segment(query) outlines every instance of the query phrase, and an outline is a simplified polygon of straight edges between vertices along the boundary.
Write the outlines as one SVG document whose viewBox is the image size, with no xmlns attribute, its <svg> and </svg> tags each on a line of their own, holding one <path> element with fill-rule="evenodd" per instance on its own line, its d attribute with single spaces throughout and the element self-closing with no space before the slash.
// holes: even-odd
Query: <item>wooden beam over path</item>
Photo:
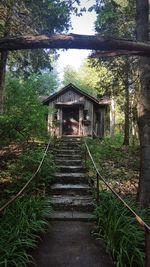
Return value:
<svg viewBox="0 0 150 267">
<path fill-rule="evenodd" d="M 103 52 L 116 51 L 121 51 L 121 54 L 127 54 L 129 51 L 129 55 L 137 55 L 150 56 L 150 43 L 145 43 L 128 40 L 110 38 L 108 37 L 104 37 L 97 35 L 92 35 L 62 34 L 58 34 L 49 36 L 48 35 L 26 36 L 21 36 L 5 38 L 0 39 L 0 52 L 5 51 L 9 51 L 27 49 L 47 48 L 52 49 L 84 49 L 95 50 Z"/>
</svg>

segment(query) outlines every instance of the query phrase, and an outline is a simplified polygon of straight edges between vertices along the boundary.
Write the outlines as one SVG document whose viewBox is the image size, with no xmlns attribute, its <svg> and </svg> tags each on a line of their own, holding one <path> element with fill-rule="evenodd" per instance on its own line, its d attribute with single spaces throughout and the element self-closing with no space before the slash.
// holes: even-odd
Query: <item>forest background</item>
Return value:
<svg viewBox="0 0 150 267">
<path fill-rule="evenodd" d="M 113 57 L 116 52 L 101 54 L 93 51 L 88 59 L 84 60 L 79 70 L 66 65 L 62 81 L 60 81 L 56 63 L 59 56 L 57 49 L 35 49 L 33 50 L 3 51 L 0 55 L 0 165 L 1 170 L 0 179 L 0 201 L 1 205 L 14 196 L 30 178 L 35 171 L 42 157 L 45 144 L 47 140 L 47 125 L 46 118 L 48 110 L 41 102 L 41 97 L 49 95 L 70 82 L 89 94 L 99 98 L 106 96 L 111 100 L 111 110 L 110 129 L 103 140 L 95 139 L 87 139 L 88 144 L 96 162 L 107 181 L 124 199 L 128 199 L 131 205 L 148 221 L 149 213 L 144 208 L 150 206 L 150 112 L 150 61 L 148 57 L 121 55 Z M 145 42 L 149 41 L 149 5 L 148 0 L 100 0 L 90 1 L 91 5 L 88 10 L 80 5 L 82 1 L 78 0 L 34 0 L 30 1 L 20 0 L 0 0 L 0 38 L 4 38 L 28 35 L 32 36 L 44 34 L 48 36 L 60 33 L 67 33 L 71 27 L 71 14 L 81 17 L 86 12 L 96 12 L 95 30 L 96 34 L 113 38 Z M 52 151 L 57 144 L 57 140 L 52 139 L 50 150 L 39 175 L 36 180 L 31 183 L 25 194 L 8 209 L 5 209 L 0 224 L 2 240 L 0 247 L 0 266 L 7 266 L 25 266 L 31 260 L 25 248 L 35 247 L 37 234 L 45 228 L 45 217 L 49 211 L 49 204 L 45 202 L 45 195 L 53 178 L 56 168 Z M 134 220 L 118 203 L 105 188 L 101 196 L 101 205 L 95 207 L 94 214 L 97 223 L 98 237 L 104 238 L 117 266 L 140 266 L 144 265 L 144 231 L 140 231 Z M 110 220 L 102 220 L 105 210 Z M 18 220 L 16 213 L 20 215 Z"/>
<path fill-rule="evenodd" d="M 58 89 L 59 83 L 58 75 L 56 70 L 52 70 L 53 62 L 57 59 L 58 55 L 56 50 L 37 49 L 31 50 L 12 52 L 2 52 L 0 63 L 0 98 L 1 114 L 0 119 L 1 129 L 0 134 L 2 139 L 17 140 L 15 139 L 29 140 L 46 132 L 44 118 L 47 112 L 45 108 L 39 105 L 38 96 L 48 95 Z M 139 133 L 137 125 L 143 125 L 143 119 L 139 121 L 139 115 L 137 111 L 137 107 L 141 102 L 141 72 L 146 69 L 139 67 L 139 58 L 130 56 L 110 57 L 106 55 L 97 59 L 89 59 L 84 61 L 80 69 L 77 71 L 68 66 L 64 71 L 64 78 L 62 83 L 65 85 L 70 82 L 91 94 L 100 98 L 104 96 L 110 97 L 112 113 L 110 132 L 112 138 L 116 132 L 124 134 L 123 145 L 128 146 L 130 142 L 133 143 L 139 140 Z M 24 1 L 2 1 L 1 8 L 0 37 L 6 37 L 19 35 L 36 34 L 47 34 L 60 33 L 68 31 L 70 26 L 70 16 L 72 12 L 79 16 L 88 10 L 84 8 L 80 9 L 80 1 L 42 1 L 29 3 Z M 146 0 L 143 10 L 137 0 L 123 1 L 119 0 L 111 1 L 105 1 L 95 1 L 88 11 L 89 13 L 94 9 L 97 15 L 95 23 L 95 29 L 98 34 L 113 37 L 145 41 L 148 37 L 147 33 L 148 25 L 148 19 L 144 31 L 138 29 L 140 14 L 144 14 L 147 19 L 149 7 L 145 8 L 147 2 Z M 143 171 L 147 168 L 143 164 L 140 176 L 142 182 L 139 187 L 144 184 L 143 189 L 139 189 L 141 206 L 149 204 L 149 195 L 145 189 L 147 184 L 147 178 L 143 178 Z M 146 63 L 141 60 L 141 66 Z M 140 140 L 142 143 L 143 137 Z"/>
</svg>

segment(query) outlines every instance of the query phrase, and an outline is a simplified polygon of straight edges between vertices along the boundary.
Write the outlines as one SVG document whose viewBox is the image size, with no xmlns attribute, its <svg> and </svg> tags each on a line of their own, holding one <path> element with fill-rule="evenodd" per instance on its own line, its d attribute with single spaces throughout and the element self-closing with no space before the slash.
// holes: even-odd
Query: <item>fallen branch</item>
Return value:
<svg viewBox="0 0 150 267">
<path fill-rule="evenodd" d="M 81 49 L 96 50 L 104 52 L 120 51 L 121 54 L 126 54 L 130 51 L 129 55 L 135 55 L 150 56 L 150 43 L 139 42 L 127 40 L 119 39 L 115 39 L 107 37 L 102 37 L 98 35 L 87 35 L 67 34 L 69 35 L 63 34 L 59 34 L 57 35 L 53 35 L 49 36 L 47 35 L 27 36 L 23 36 L 4 38 L 0 39 L 0 52 L 9 50 L 11 51 L 15 50 L 30 49 L 44 48 L 57 49 Z"/>
</svg>

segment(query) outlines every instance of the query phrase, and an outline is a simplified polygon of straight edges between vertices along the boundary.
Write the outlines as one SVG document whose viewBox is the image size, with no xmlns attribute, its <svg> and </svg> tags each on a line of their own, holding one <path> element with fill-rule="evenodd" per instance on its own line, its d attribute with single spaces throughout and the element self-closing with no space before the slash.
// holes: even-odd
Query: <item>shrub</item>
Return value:
<svg viewBox="0 0 150 267">
<path fill-rule="evenodd" d="M 94 216 L 97 222 L 97 226 L 95 234 L 98 238 L 102 238 L 105 241 L 107 248 L 111 253 L 116 267 L 140 267 L 144 266 L 144 232 L 143 230 L 125 207 L 111 193 L 105 191 L 100 193 L 100 205 L 95 205 Z M 137 211 L 136 205 L 131 200 L 127 203 Z"/>
<path fill-rule="evenodd" d="M 0 231 L 1 235 L 0 248 L 0 266 L 8 267 L 13 266 L 22 267 L 26 266 L 30 262 L 32 258 L 27 252 L 27 248 L 33 248 L 37 245 L 38 237 L 39 232 L 43 232 L 45 228 L 47 223 L 46 224 L 45 218 L 50 212 L 50 206 L 48 201 L 39 196 L 24 196 L 18 200 L 8 208 L 4 211 L 3 215 L 0 219 Z"/>
<path fill-rule="evenodd" d="M 8 165 L 8 169 L 0 175 L 4 176 L 5 173 L 11 177 L 11 183 L 5 186 L 5 188 L 1 194 L 3 198 L 4 199 L 13 195 L 19 191 L 23 186 L 31 177 L 35 172 L 43 156 L 44 149 L 43 145 L 39 145 L 35 144 L 37 145 L 32 146 L 26 151 L 19 155 L 17 160 L 14 161 Z M 30 184 L 26 190 L 29 193 L 34 191 L 34 189 L 38 190 L 44 186 L 45 187 L 51 183 L 54 177 L 54 173 L 56 169 L 56 167 L 54 161 L 54 157 L 51 151 L 51 149 L 49 149 L 41 167 L 40 171 Z"/>
<path fill-rule="evenodd" d="M 0 115 L 0 135 L 1 139 L 18 140 L 28 141 L 32 138 L 46 136 L 46 115 L 48 112 L 47 108 L 40 103 L 38 98 L 38 94 L 27 84 L 21 80 L 16 79 L 11 77 L 7 83 L 7 93 L 6 102 L 5 113 Z"/>
</svg>

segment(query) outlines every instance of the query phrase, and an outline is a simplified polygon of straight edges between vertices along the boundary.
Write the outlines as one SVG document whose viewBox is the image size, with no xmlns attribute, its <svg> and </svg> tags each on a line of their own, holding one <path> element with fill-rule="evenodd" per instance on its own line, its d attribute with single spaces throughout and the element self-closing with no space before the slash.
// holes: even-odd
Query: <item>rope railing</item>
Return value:
<svg viewBox="0 0 150 267">
<path fill-rule="evenodd" d="M 2 212 L 9 206 L 18 199 L 18 197 L 22 195 L 25 190 L 31 182 L 36 176 L 39 172 L 41 168 L 48 150 L 51 142 L 51 139 L 49 139 L 49 141 L 45 150 L 43 154 L 43 156 L 38 166 L 36 171 L 35 172 L 27 182 L 16 195 L 5 203 L 0 209 L 0 213 Z"/>
<path fill-rule="evenodd" d="M 99 203 L 99 180 L 102 180 L 103 182 L 106 186 L 115 196 L 115 197 L 119 199 L 120 201 L 129 211 L 135 218 L 139 224 L 143 227 L 144 227 L 145 233 L 145 256 L 146 254 L 145 261 L 145 267 L 150 267 L 150 226 L 132 209 L 121 197 L 106 181 L 104 177 L 101 175 L 93 158 L 89 148 L 85 139 L 84 140 L 85 146 L 91 161 L 93 165 L 96 172 L 96 190 L 97 194 L 96 198 L 98 205 Z"/>
</svg>

